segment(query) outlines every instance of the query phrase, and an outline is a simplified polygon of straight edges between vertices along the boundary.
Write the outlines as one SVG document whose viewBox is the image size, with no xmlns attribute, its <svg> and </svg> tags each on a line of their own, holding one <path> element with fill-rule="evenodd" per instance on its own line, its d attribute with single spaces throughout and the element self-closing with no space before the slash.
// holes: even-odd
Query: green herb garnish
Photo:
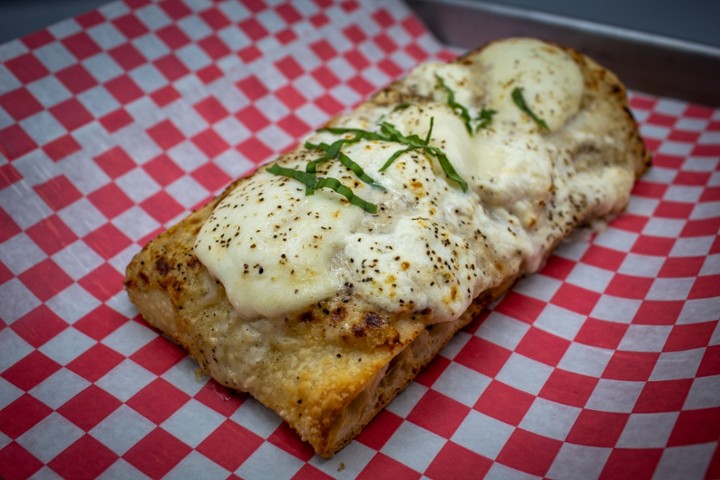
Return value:
<svg viewBox="0 0 720 480">
<path fill-rule="evenodd" d="M 491 124 L 493 117 L 497 112 L 496 110 L 483 108 L 476 118 L 475 120 L 478 122 L 475 132 L 479 131 L 480 129 L 488 127 Z"/>
<path fill-rule="evenodd" d="M 436 74 L 435 77 L 439 86 L 447 93 L 447 105 L 451 108 L 453 112 L 459 116 L 464 123 L 469 134 L 473 135 L 473 130 L 471 124 L 471 117 L 467 108 L 455 100 L 455 92 L 445 84 L 443 78 Z"/>
<path fill-rule="evenodd" d="M 348 139 L 340 139 L 329 145 L 325 143 L 317 144 L 313 144 L 309 142 L 304 143 L 305 148 L 324 151 L 325 155 L 308 163 L 305 170 L 310 173 L 315 173 L 318 164 L 325 161 L 336 159 L 340 161 L 343 165 L 354 173 L 362 181 L 378 189 L 384 190 L 384 187 L 376 182 L 375 180 L 365 173 L 362 167 L 341 151 L 341 147 L 346 143 L 348 143 Z"/>
<path fill-rule="evenodd" d="M 324 177 L 318 178 L 312 173 L 305 171 L 292 169 L 280 166 L 276 163 L 267 168 L 267 171 L 275 175 L 288 177 L 297 180 L 307 187 L 306 193 L 311 194 L 317 189 L 324 188 L 328 188 L 343 196 L 352 204 L 361 208 L 368 213 L 375 214 L 378 208 L 376 204 L 369 202 L 354 194 L 352 190 L 333 177 Z"/>
<path fill-rule="evenodd" d="M 513 89 L 511 94 L 514 102 L 522 111 L 529 115 L 536 124 L 542 129 L 546 131 L 550 131 L 550 129 L 544 120 L 538 117 L 528 106 L 525 101 L 523 94 L 523 90 L 520 86 Z"/>
<path fill-rule="evenodd" d="M 447 177 L 457 183 L 465 193 L 468 188 L 467 183 L 460 177 L 443 151 L 430 143 L 435 118 L 431 117 L 428 131 L 425 138 L 420 138 L 417 134 L 405 135 L 393 125 L 384 121 L 380 123 L 380 132 L 374 132 L 356 128 L 328 127 L 319 129 L 318 132 L 326 132 L 338 135 L 351 135 L 350 137 L 338 139 L 331 144 L 306 142 L 304 146 L 309 150 L 320 150 L 323 155 L 309 162 L 304 171 L 283 167 L 275 163 L 266 169 L 269 173 L 294 179 L 306 186 L 306 195 L 312 195 L 317 188 L 328 188 L 345 197 L 351 203 L 372 214 L 377 213 L 378 208 L 376 204 L 369 202 L 358 196 L 349 188 L 333 177 L 316 177 L 318 165 L 331 160 L 338 160 L 361 180 L 374 188 L 385 190 L 383 186 L 379 184 L 371 177 L 365 173 L 361 166 L 342 151 L 343 146 L 364 140 L 401 143 L 407 147 L 393 153 L 378 171 L 384 171 L 391 166 L 396 159 L 406 153 L 417 150 L 428 156 L 436 158 Z M 395 108 L 407 108 L 408 104 L 402 104 Z"/>
<path fill-rule="evenodd" d="M 411 106 L 411 104 L 406 102 L 405 102 L 395 106 L 391 111 L 391 113 L 393 113 L 397 111 L 401 111 L 406 109 Z"/>
<path fill-rule="evenodd" d="M 475 133 L 482 128 L 488 127 L 492 121 L 492 117 L 496 112 L 495 110 L 483 108 L 475 119 L 471 118 L 468 108 L 455 100 L 455 92 L 447 85 L 442 77 L 436 74 L 435 77 L 440 88 L 444 90 L 447 95 L 447 104 L 456 115 L 458 115 L 463 122 L 468 133 L 471 135 Z M 474 121 L 478 122 L 477 126 L 473 130 L 472 123 Z"/>
<path fill-rule="evenodd" d="M 382 172 L 391 166 L 393 162 L 403 154 L 416 150 L 420 150 L 427 155 L 436 158 L 447 177 L 457 183 L 465 193 L 468 188 L 467 183 L 459 176 L 447 157 L 441 149 L 435 146 L 429 144 L 432 131 L 434 118 L 431 118 L 428 132 L 425 138 L 421 139 L 417 134 L 405 135 L 400 132 L 395 126 L 387 122 L 380 123 L 380 132 L 372 132 L 360 129 L 350 128 L 326 128 L 319 130 L 341 135 L 350 134 L 355 135 L 346 142 L 353 143 L 361 140 L 395 142 L 406 146 L 406 148 L 396 151 L 385 163 L 380 169 Z"/>
</svg>

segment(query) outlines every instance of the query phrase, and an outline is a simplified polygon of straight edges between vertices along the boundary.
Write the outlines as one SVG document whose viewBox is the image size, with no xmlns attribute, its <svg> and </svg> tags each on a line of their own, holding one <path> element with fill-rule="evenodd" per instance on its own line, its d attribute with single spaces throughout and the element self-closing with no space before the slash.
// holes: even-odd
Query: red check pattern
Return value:
<svg viewBox="0 0 720 480">
<path fill-rule="evenodd" d="M 124 0 L 0 46 L 0 420 L 0 477 L 9 479 L 39 476 L 127 478 L 478 478 L 720 478 L 720 110 L 631 92 L 631 105 L 656 163 L 635 187 L 627 213 L 590 238 L 562 245 L 541 272 L 528 278 L 451 342 L 427 370 L 332 461 L 319 460 L 278 417 L 249 397 L 195 376 L 196 364 L 139 318 L 121 288 L 124 267 L 143 243 L 221 190 L 227 183 L 296 143 L 306 134 L 424 60 L 451 57 L 401 2 L 310 0 L 306 2 L 242 1 Z"/>
</svg>

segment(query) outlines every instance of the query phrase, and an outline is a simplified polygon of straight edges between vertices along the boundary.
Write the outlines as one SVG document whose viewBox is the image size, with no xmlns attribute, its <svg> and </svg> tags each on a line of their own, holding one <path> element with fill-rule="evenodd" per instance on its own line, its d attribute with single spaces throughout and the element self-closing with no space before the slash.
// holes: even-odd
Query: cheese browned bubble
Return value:
<svg viewBox="0 0 720 480">
<path fill-rule="evenodd" d="M 390 313 L 431 309 L 435 321 L 455 320 L 478 294 L 500 284 L 510 274 L 537 270 L 544 255 L 566 232 L 571 217 L 603 216 L 612 213 L 634 181 L 634 171 L 627 165 L 602 169 L 605 179 L 583 174 L 582 165 L 570 160 L 567 148 L 560 148 L 557 132 L 570 122 L 583 122 L 579 109 L 583 93 L 583 75 L 575 61 L 559 48 L 533 40 L 523 39 L 489 45 L 472 63 L 426 64 L 413 71 L 398 87 L 409 96 L 424 99 L 400 110 L 384 107 L 361 108 L 336 120 L 332 126 L 377 131 L 382 121 L 394 125 L 403 135 L 425 138 L 433 120 L 430 144 L 441 149 L 470 188 L 464 192 L 446 176 L 437 161 L 419 150 L 402 154 L 388 169 L 380 171 L 389 156 L 405 147 L 401 143 L 362 140 L 341 149 L 383 188 L 366 185 L 338 161 L 324 162 L 317 174 L 337 178 L 364 199 L 379 206 L 377 214 L 368 214 L 333 191 L 321 189 L 309 196 L 300 181 L 270 173 L 264 167 L 226 196 L 203 226 L 195 244 L 195 255 L 224 286 L 229 300 L 243 319 L 278 318 L 296 313 L 345 289 L 372 308 Z M 484 108 L 497 111 L 490 125 L 471 134 L 447 102 L 447 92 L 438 86 L 438 77 L 456 94 L 455 101 L 465 106 L 474 119 Z M 302 147 L 287 157 L 282 166 L 303 171 L 308 163 L 322 154 Z M 548 133 L 514 103 L 511 92 L 520 87 L 529 108 L 549 126 Z M 309 137 L 308 142 L 330 144 L 344 136 L 322 131 Z M 564 144 L 581 144 L 590 133 L 562 134 Z M 592 140 L 613 143 L 609 137 Z"/>
</svg>

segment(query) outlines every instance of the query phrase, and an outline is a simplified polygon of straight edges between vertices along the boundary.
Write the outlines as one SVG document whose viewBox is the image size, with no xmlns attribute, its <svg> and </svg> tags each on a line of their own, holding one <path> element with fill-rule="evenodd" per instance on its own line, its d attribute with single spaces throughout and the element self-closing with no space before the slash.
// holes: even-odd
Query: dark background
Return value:
<svg viewBox="0 0 720 480">
<path fill-rule="evenodd" d="M 604 24 L 720 47 L 720 1 L 714 0 L 545 0 L 490 0 L 485 3 L 527 8 L 548 13 L 591 21 Z M 61 20 L 98 8 L 110 0 L 0 0 L 0 44 L 38 30 Z M 476 0 L 464 0 L 469 3 Z"/>
</svg>

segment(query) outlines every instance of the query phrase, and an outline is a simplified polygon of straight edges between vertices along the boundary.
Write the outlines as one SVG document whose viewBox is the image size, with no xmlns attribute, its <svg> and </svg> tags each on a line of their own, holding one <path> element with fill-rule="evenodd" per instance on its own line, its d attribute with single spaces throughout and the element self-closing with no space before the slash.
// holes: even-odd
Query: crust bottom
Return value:
<svg viewBox="0 0 720 480">
<path fill-rule="evenodd" d="M 345 409 L 332 427 L 327 440 L 327 447 L 316 452 L 322 457 L 330 458 L 354 439 L 374 417 L 413 381 L 416 377 L 454 337 L 457 333 L 475 320 L 490 303 L 504 295 L 516 283 L 513 278 L 477 300 L 455 321 L 430 325 L 424 330 L 406 347 L 391 360 Z"/>
</svg>

